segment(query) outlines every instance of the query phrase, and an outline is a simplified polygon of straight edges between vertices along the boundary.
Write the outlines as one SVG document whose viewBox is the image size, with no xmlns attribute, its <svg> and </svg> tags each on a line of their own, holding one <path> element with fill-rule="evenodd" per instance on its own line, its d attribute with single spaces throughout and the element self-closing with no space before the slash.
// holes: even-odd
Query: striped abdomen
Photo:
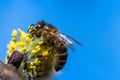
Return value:
<svg viewBox="0 0 120 80">
<path fill-rule="evenodd" d="M 67 50 L 67 46 L 64 41 L 65 40 L 61 40 L 60 39 L 56 40 L 54 45 L 55 49 L 54 52 L 55 50 L 55 54 L 54 67 L 56 71 L 57 71 L 61 70 L 64 66 L 67 60 L 67 55 L 68 57 Z"/>
</svg>

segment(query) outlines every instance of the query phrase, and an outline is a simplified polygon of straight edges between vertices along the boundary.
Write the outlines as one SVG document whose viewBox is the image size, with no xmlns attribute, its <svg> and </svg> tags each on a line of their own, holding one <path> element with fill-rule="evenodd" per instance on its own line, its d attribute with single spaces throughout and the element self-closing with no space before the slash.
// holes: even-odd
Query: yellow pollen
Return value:
<svg viewBox="0 0 120 80">
<path fill-rule="evenodd" d="M 37 50 L 32 50 L 31 52 L 33 55 L 37 53 Z"/>
<path fill-rule="evenodd" d="M 23 43 L 22 41 L 18 43 L 18 46 L 24 47 L 25 46 L 24 41 Z"/>
<path fill-rule="evenodd" d="M 13 42 L 16 42 L 17 40 L 14 36 L 12 39 Z"/>
<path fill-rule="evenodd" d="M 41 47 L 38 45 L 34 48 L 37 49 Z"/>
<path fill-rule="evenodd" d="M 25 53 L 26 49 L 25 47 L 20 50 L 22 51 L 20 52 Z"/>
<path fill-rule="evenodd" d="M 47 56 L 48 55 L 48 51 L 44 51 L 46 52 L 43 52 L 43 56 Z"/>
<path fill-rule="evenodd" d="M 28 42 L 32 42 L 32 38 L 31 40 L 27 35 L 26 40 Z"/>
<path fill-rule="evenodd" d="M 17 35 L 17 31 L 15 30 L 13 30 L 11 35 L 14 37 L 18 36 Z"/>
<path fill-rule="evenodd" d="M 38 52 L 42 49 L 40 48 L 36 49 L 37 51 Z"/>
<path fill-rule="evenodd" d="M 38 43 L 39 45 L 43 44 L 43 41 L 41 41 Z"/>
</svg>

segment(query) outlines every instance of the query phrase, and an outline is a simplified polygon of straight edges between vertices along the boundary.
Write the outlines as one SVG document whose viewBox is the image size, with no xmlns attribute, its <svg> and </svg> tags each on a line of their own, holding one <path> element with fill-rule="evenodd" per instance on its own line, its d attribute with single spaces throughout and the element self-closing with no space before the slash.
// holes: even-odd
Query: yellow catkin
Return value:
<svg viewBox="0 0 120 80">
<path fill-rule="evenodd" d="M 11 35 L 14 37 L 18 36 L 17 35 L 17 31 L 15 30 L 13 30 Z"/>
</svg>

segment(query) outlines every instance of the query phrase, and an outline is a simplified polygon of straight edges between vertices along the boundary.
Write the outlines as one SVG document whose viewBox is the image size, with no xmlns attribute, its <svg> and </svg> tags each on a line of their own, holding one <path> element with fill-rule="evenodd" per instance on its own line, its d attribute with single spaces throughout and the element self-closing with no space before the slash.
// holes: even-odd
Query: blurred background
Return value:
<svg viewBox="0 0 120 80">
<path fill-rule="evenodd" d="M 41 20 L 43 20 L 54 25 L 62 32 L 74 38 L 79 41 L 83 44 L 85 45 L 85 47 L 81 47 L 76 44 L 75 43 L 76 52 L 69 50 L 68 53 L 69 54 L 67 63 L 64 68 L 65 69 L 62 69 L 61 73 L 56 76 L 54 80 L 120 80 L 120 0 L 0 0 L 0 58 L 4 63 L 5 61 L 5 57 L 7 49 L 7 45 L 11 39 L 11 33 L 13 29 L 17 29 L 19 28 L 27 32 L 27 29 L 30 24 L 35 23 Z"/>
</svg>

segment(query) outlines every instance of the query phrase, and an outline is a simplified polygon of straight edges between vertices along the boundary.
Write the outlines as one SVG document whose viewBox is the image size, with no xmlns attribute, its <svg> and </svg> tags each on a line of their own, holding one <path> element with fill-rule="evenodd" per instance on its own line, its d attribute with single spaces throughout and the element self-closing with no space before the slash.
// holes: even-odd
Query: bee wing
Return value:
<svg viewBox="0 0 120 80">
<path fill-rule="evenodd" d="M 61 33 L 59 33 L 59 36 L 65 39 L 66 43 L 71 50 L 75 51 L 75 46 L 74 48 L 73 43 L 75 43 L 81 46 L 83 46 L 83 44 L 82 44 L 76 40 L 69 36 L 65 34 Z"/>
<path fill-rule="evenodd" d="M 85 46 L 83 44 L 71 37 L 65 34 L 62 34 L 65 36 L 72 42 L 77 44 L 81 46 Z"/>
<path fill-rule="evenodd" d="M 76 50 L 74 46 L 71 44 L 67 44 L 68 48 L 69 48 L 73 51 L 75 51 Z"/>
</svg>

